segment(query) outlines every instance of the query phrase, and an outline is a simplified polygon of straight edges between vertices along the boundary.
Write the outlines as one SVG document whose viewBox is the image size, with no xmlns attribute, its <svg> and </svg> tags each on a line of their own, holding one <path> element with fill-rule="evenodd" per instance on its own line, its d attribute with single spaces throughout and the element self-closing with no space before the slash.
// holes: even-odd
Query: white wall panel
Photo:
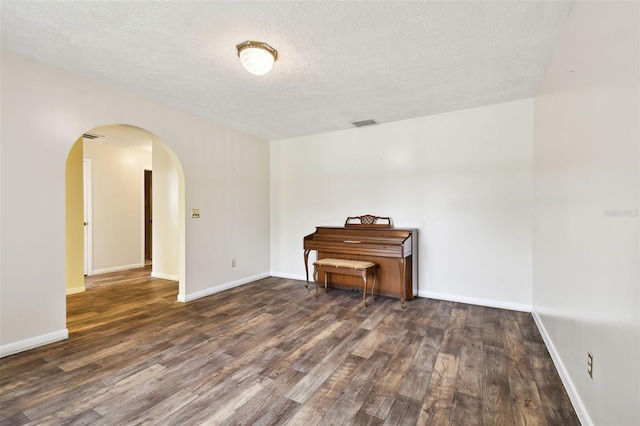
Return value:
<svg viewBox="0 0 640 426">
<path fill-rule="evenodd" d="M 123 124 L 137 126 L 154 134 L 174 152 L 184 171 L 186 209 L 201 208 L 201 219 L 186 219 L 184 274 L 186 283 L 181 295 L 197 294 L 267 272 L 269 268 L 269 143 L 230 128 L 146 100 L 112 88 L 7 52 L 2 52 L 1 134 L 2 146 L 1 183 L 2 187 L 1 236 L 0 347 L 20 348 L 20 342 L 30 342 L 39 336 L 65 335 L 65 254 L 64 212 L 65 204 L 64 179 L 65 162 L 71 146 L 85 132 L 100 125 Z M 238 257 L 238 267 L 231 268 L 230 256 Z"/>
<path fill-rule="evenodd" d="M 533 100 L 514 102 L 367 127 L 271 142 L 271 271 L 278 275 L 300 277 L 304 275 L 302 237 L 313 232 L 318 225 L 342 226 L 347 216 L 370 214 L 392 217 L 396 227 L 415 227 L 420 229 L 419 246 L 420 294 L 480 301 L 527 308 L 531 303 L 531 183 Z"/>
<path fill-rule="evenodd" d="M 93 247 L 93 265 L 94 273 L 106 272 L 133 265 L 144 266 L 144 260 L 141 256 L 142 250 L 143 223 L 141 219 L 144 213 L 143 198 L 143 169 L 152 170 L 152 152 L 108 146 L 96 141 L 85 141 L 83 145 L 83 157 L 92 159 L 92 179 Z"/>
<path fill-rule="evenodd" d="M 640 108 L 639 103 L 639 4 L 635 2 L 576 2 L 560 37 L 542 86 L 541 93 L 535 100 L 533 276 L 533 300 L 535 314 L 544 331 L 547 342 L 584 424 L 611 425 L 640 425 L 640 344 L 638 242 Z M 590 379 L 586 367 L 588 351 L 594 355 L 594 376 Z"/>
<path fill-rule="evenodd" d="M 162 278 L 177 278 L 180 273 L 180 235 L 184 231 L 185 213 L 180 206 L 184 206 L 184 175 L 179 163 L 171 152 L 165 148 L 162 142 L 153 140 L 153 157 L 152 196 L 153 200 L 152 243 L 152 275 Z"/>
</svg>

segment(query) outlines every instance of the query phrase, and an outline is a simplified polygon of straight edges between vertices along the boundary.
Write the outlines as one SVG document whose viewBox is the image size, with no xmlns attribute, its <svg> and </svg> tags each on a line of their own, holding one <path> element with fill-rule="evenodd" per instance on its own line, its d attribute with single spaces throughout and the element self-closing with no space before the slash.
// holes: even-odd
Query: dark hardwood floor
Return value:
<svg viewBox="0 0 640 426">
<path fill-rule="evenodd" d="M 577 418 L 548 353 L 530 314 L 420 298 L 408 302 L 404 312 L 396 299 L 378 298 L 365 309 L 357 292 L 333 290 L 317 299 L 299 281 L 269 278 L 185 304 L 176 301 L 177 283 L 149 277 L 149 267 L 138 270 L 92 277 L 87 280 L 88 292 L 68 296 L 68 340 L 0 359 L 0 425 L 135 424 L 190 425 L 244 424 L 339 425 L 579 425 Z"/>
</svg>

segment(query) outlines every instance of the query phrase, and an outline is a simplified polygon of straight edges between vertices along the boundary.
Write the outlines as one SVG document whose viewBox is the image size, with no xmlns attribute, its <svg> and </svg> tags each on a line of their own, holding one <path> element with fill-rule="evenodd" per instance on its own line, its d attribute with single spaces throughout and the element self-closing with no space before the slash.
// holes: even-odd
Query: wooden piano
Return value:
<svg viewBox="0 0 640 426">
<path fill-rule="evenodd" d="M 317 227 L 315 232 L 304 237 L 304 256 L 307 284 L 307 289 L 309 282 L 309 268 L 308 255 L 311 250 L 317 250 L 317 259 L 334 258 L 371 261 L 377 264 L 377 294 L 400 299 L 403 308 L 407 299 L 413 299 L 417 294 L 418 278 L 417 257 L 418 229 L 401 229 L 391 227 L 391 219 L 367 215 L 348 218 L 344 227 Z M 329 274 L 330 287 L 345 289 L 361 288 L 361 280 L 353 276 Z M 376 224 L 377 219 L 387 219 L 389 224 Z M 360 219 L 361 223 L 357 224 L 351 223 L 352 219 Z M 317 278 L 323 282 L 324 275 Z"/>
</svg>

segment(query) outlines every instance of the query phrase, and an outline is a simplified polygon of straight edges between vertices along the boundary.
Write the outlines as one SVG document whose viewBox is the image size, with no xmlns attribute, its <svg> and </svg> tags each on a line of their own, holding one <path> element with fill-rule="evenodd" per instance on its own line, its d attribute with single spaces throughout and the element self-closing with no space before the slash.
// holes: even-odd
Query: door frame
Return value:
<svg viewBox="0 0 640 426">
<path fill-rule="evenodd" d="M 86 224 L 84 227 L 84 248 L 83 252 L 84 260 L 84 275 L 89 276 L 93 275 L 92 248 L 92 228 L 93 224 L 92 217 L 92 160 L 89 158 L 83 158 L 83 201 L 84 221 Z"/>
<path fill-rule="evenodd" d="M 145 172 L 149 171 L 152 173 L 154 169 L 144 166 L 141 171 L 142 181 L 141 201 L 142 211 L 142 215 L 141 222 L 142 220 L 141 235 L 141 263 L 144 267 L 146 264 L 146 254 L 145 250 L 146 244 L 146 218 L 145 207 L 146 181 Z M 153 198 L 151 195 L 151 203 L 152 203 L 150 211 L 151 213 L 151 220 L 153 220 Z M 151 259 L 153 259 L 153 242 L 150 249 L 151 253 Z"/>
</svg>

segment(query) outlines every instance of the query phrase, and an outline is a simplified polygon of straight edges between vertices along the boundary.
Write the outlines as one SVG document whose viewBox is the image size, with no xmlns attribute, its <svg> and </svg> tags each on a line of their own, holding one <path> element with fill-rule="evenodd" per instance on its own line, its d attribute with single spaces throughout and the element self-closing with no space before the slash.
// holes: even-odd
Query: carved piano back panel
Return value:
<svg viewBox="0 0 640 426">
<path fill-rule="evenodd" d="M 348 217 L 345 222 L 345 227 L 379 227 L 392 228 L 392 222 L 390 217 L 383 217 L 372 215 L 363 215 L 361 216 Z"/>
<path fill-rule="evenodd" d="M 402 294 L 399 283 L 404 281 L 404 294 L 407 299 L 411 299 L 417 295 L 418 276 L 417 263 L 417 245 L 418 237 L 416 229 L 400 229 L 385 227 L 317 227 L 315 232 L 304 237 L 304 249 L 306 254 L 310 250 L 317 250 L 317 259 L 332 257 L 353 260 L 363 260 L 375 262 L 378 266 L 376 287 L 381 295 L 402 299 Z M 355 277 L 346 276 L 337 274 L 329 274 L 330 285 L 337 288 L 361 288 L 361 282 Z M 324 281 L 324 276 L 320 276 L 319 280 Z"/>
</svg>

